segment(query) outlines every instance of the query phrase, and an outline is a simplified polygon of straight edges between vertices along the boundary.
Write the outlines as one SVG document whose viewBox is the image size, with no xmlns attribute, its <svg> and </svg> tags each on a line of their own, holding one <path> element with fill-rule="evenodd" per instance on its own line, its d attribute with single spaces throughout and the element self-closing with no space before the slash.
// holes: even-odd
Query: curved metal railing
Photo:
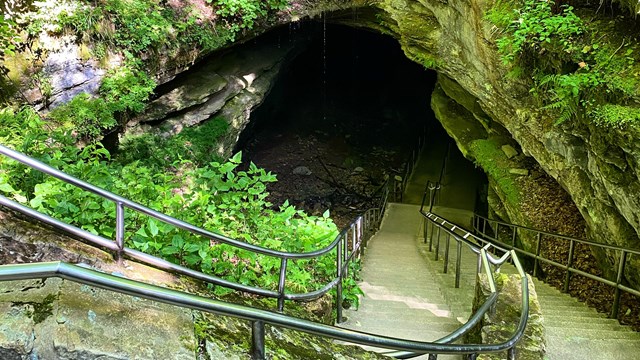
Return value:
<svg viewBox="0 0 640 360">
<path fill-rule="evenodd" d="M 429 241 L 429 252 L 435 251 L 435 260 L 438 261 L 441 233 L 444 232 L 445 236 L 444 273 L 448 273 L 450 240 L 453 239 L 457 242 L 456 251 L 455 287 L 460 288 L 462 246 L 466 246 L 469 250 L 477 255 L 477 271 L 480 272 L 483 267 L 487 273 L 491 266 L 495 266 L 495 271 L 498 272 L 503 264 L 509 261 L 513 262 L 521 279 L 522 299 L 520 319 L 516 331 L 512 334 L 513 346 L 507 349 L 507 358 L 511 360 L 515 359 L 515 343 L 523 336 L 527 323 L 529 311 L 529 305 L 528 280 L 515 251 L 510 249 L 497 246 L 489 241 L 477 236 L 461 227 L 432 212 L 436 199 L 436 192 L 441 189 L 441 185 L 437 182 L 428 181 L 424 193 L 420 211 L 425 219 L 424 235 L 425 243 Z M 495 284 L 491 280 L 490 284 L 492 291 L 495 291 Z M 429 193 L 428 210 L 425 210 L 427 199 Z M 433 241 L 435 231 L 437 231 L 436 242 Z M 502 254 L 499 258 L 491 253 Z M 429 229 L 431 229 L 431 234 L 429 237 Z"/>
<path fill-rule="evenodd" d="M 424 354 L 430 354 L 436 359 L 438 354 L 470 354 L 473 359 L 479 354 L 507 351 L 514 356 L 514 346 L 520 338 L 515 336 L 497 344 L 451 344 L 460 338 L 476 325 L 484 315 L 494 305 L 498 295 L 486 251 L 482 249 L 481 254 L 485 265 L 484 269 L 490 281 L 492 293 L 469 320 L 449 335 L 433 342 L 423 342 L 370 334 L 318 323 L 251 307 L 214 300 L 182 292 L 103 273 L 83 267 L 60 262 L 4 265 L 0 265 L 0 281 L 19 280 L 54 277 L 58 277 L 85 284 L 121 293 L 192 309 L 249 320 L 252 324 L 252 359 L 261 360 L 265 358 L 265 324 L 284 327 L 342 341 L 397 350 L 393 355 L 398 358 L 408 358 Z M 523 283 L 523 308 L 528 305 L 526 277 Z M 517 333 L 523 333 L 526 322 L 526 313 L 523 311 L 525 321 L 520 323 Z M 520 269 L 519 262 L 515 265 Z"/>
<path fill-rule="evenodd" d="M 350 262 L 360 257 L 370 234 L 379 226 L 387 199 L 382 199 L 380 203 L 381 208 L 368 209 L 363 215 L 359 216 L 340 232 L 330 244 L 321 249 L 304 253 L 295 253 L 275 250 L 243 242 L 211 232 L 147 207 L 76 178 L 16 151 L 0 145 L 0 153 L 28 166 L 113 202 L 116 207 L 116 223 L 115 240 L 110 240 L 59 220 L 18 203 L 0 195 L 0 205 L 29 216 L 80 238 L 91 244 L 113 251 L 118 260 L 125 256 L 158 268 L 236 290 L 278 299 L 278 311 L 283 310 L 285 300 L 311 300 L 323 295 L 335 287 L 337 292 L 336 303 L 338 323 L 342 318 L 342 281 L 348 274 Z M 125 209 L 132 210 L 200 236 L 246 250 L 280 259 L 279 279 L 277 291 L 237 283 L 187 268 L 124 246 L 125 230 Z M 336 250 L 336 276 L 321 288 L 307 293 L 287 293 L 285 287 L 287 267 L 289 261 L 319 257 Z M 387 196 L 388 190 L 384 190 L 383 197 Z"/>
<path fill-rule="evenodd" d="M 635 249 L 606 244 L 557 234 L 494 220 L 475 214 L 473 224 L 474 230 L 485 238 L 507 249 L 511 249 L 525 256 L 534 260 L 533 275 L 538 276 L 541 262 L 560 268 L 566 272 L 563 285 L 563 291 L 568 292 L 572 274 L 577 274 L 610 286 L 615 289 L 613 302 L 610 317 L 618 318 L 621 290 L 640 298 L 640 291 L 629 287 L 622 284 L 627 259 L 631 255 L 640 256 L 640 249 Z M 575 244 L 581 244 L 606 250 L 619 254 L 616 258 L 617 262 L 617 269 L 615 281 L 583 271 L 574 266 Z M 557 240 L 553 245 L 568 247 L 568 255 L 565 263 L 563 264 L 540 255 L 543 241 L 552 241 Z M 529 236 L 536 239 L 536 253 L 516 247 L 516 241 L 519 236 Z M 500 239 L 501 232 L 511 241 L 507 243 Z"/>
</svg>

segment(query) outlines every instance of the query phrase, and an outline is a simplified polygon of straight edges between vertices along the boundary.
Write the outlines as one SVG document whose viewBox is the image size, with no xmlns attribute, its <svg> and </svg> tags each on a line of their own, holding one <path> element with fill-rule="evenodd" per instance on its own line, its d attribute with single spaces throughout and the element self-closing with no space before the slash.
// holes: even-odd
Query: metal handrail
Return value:
<svg viewBox="0 0 640 360">
<path fill-rule="evenodd" d="M 398 350 L 404 352 L 405 358 L 420 354 L 472 354 L 496 352 L 512 349 L 519 338 L 514 337 L 497 344 L 454 344 L 448 343 L 459 338 L 472 328 L 495 303 L 498 295 L 494 290 L 472 319 L 451 334 L 433 342 L 422 342 L 360 332 L 314 322 L 247 306 L 223 302 L 178 291 L 107 274 L 83 267 L 62 262 L 24 264 L 0 265 L 0 281 L 33 279 L 57 277 L 108 290 L 178 306 L 252 321 L 252 347 L 251 351 L 253 359 L 264 359 L 265 353 L 264 328 L 266 323 L 347 342 Z M 523 301 L 523 305 L 528 305 L 528 300 L 523 297 Z M 494 281 L 493 276 L 489 276 L 490 282 Z"/>
<path fill-rule="evenodd" d="M 360 256 L 367 240 L 366 232 L 371 232 L 379 226 L 384 208 L 369 209 L 343 229 L 330 244 L 318 250 L 302 253 L 284 252 L 250 244 L 208 231 L 178 219 L 151 209 L 135 202 L 83 181 L 0 144 L 0 153 L 28 166 L 113 202 L 116 206 L 116 229 L 115 242 L 43 214 L 0 195 L 0 205 L 19 212 L 74 235 L 92 244 L 114 251 L 118 260 L 125 256 L 158 268 L 195 278 L 206 282 L 254 294 L 278 299 L 278 310 L 283 311 L 285 300 L 310 300 L 323 295 L 335 287 L 337 292 L 336 301 L 338 322 L 342 321 L 342 280 L 348 274 L 349 262 Z M 124 246 L 125 207 L 192 233 L 213 240 L 264 255 L 280 258 L 281 264 L 277 291 L 240 284 L 174 264 L 162 259 Z M 287 261 L 319 257 L 332 251 L 336 248 L 336 276 L 320 289 L 305 293 L 287 293 L 285 288 Z M 381 206 L 386 206 L 386 199 L 382 199 Z M 348 245 L 350 236 L 352 241 L 350 249 Z"/>
<path fill-rule="evenodd" d="M 435 260 L 438 261 L 441 231 L 446 234 L 446 243 L 443 273 L 448 273 L 449 255 L 449 242 L 452 237 L 457 243 L 456 252 L 455 287 L 460 288 L 462 244 L 464 245 L 477 255 L 478 259 L 477 271 L 480 272 L 483 267 L 488 274 L 492 265 L 496 267 L 496 272 L 500 271 L 500 266 L 511 260 L 515 266 L 521 279 L 522 301 L 520 319 L 517 329 L 512 338 L 520 339 L 523 335 L 528 320 L 529 306 L 528 280 L 515 251 L 497 245 L 472 233 L 440 216 L 432 212 L 435 200 L 435 192 L 441 189 L 440 183 L 428 181 L 424 193 L 420 211 L 425 219 L 424 235 L 425 244 L 429 238 L 429 251 L 433 251 L 433 235 L 436 228 L 438 232 L 435 248 Z M 515 348 L 516 340 L 513 347 L 508 349 L 507 358 L 511 360 L 515 360 Z M 426 193 L 430 191 L 429 210 L 425 212 Z M 496 291 L 493 276 L 489 276 L 491 290 Z M 489 251 L 502 253 L 502 257 L 496 258 Z M 429 237 L 429 224 L 431 224 L 431 236 Z"/>
<path fill-rule="evenodd" d="M 427 127 L 425 124 L 422 130 L 422 134 L 418 137 L 416 145 L 412 150 L 410 161 L 406 163 L 404 171 L 404 175 L 398 182 L 397 178 L 394 178 L 394 201 L 400 200 L 400 202 L 404 202 L 403 201 L 404 192 L 407 186 L 409 178 L 413 175 L 413 173 L 422 153 L 425 144 L 426 144 Z"/>
<path fill-rule="evenodd" d="M 534 259 L 533 275 L 537 277 L 541 262 L 557 267 L 566 271 L 563 286 L 563 291 L 568 292 L 572 274 L 578 274 L 615 288 L 614 297 L 610 317 L 618 318 L 621 290 L 640 297 L 640 291 L 629 287 L 622 284 L 626 263 L 629 255 L 640 255 L 640 250 L 636 249 L 601 243 L 569 236 L 552 233 L 527 227 L 489 219 L 480 215 L 474 214 L 473 226 L 475 231 L 487 239 L 502 246 Z M 573 266 L 575 247 L 578 243 L 613 251 L 620 253 L 615 281 L 580 270 Z M 567 261 L 564 265 L 541 255 L 541 246 L 543 237 L 555 239 L 562 241 L 569 247 Z M 516 247 L 516 239 L 525 233 L 529 233 L 536 238 L 536 253 Z M 498 235 L 501 228 L 508 229 L 511 234 L 511 244 L 501 241 Z M 488 230 L 492 231 L 494 235 L 489 234 Z"/>
</svg>

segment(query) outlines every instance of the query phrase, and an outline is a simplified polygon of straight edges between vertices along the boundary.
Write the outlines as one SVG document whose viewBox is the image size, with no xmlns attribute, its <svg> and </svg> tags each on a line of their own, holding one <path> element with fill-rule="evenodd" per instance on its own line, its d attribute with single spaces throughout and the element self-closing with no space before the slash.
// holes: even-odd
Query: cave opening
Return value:
<svg viewBox="0 0 640 360">
<path fill-rule="evenodd" d="M 347 220 L 367 207 L 367 202 L 382 184 L 386 176 L 400 175 L 404 162 L 408 161 L 421 134 L 428 133 L 429 147 L 450 148 L 456 158 L 473 168 L 473 164 L 464 159 L 431 110 L 430 99 L 437 80 L 437 73 L 411 61 L 405 55 L 396 40 L 386 35 L 342 25 L 319 22 L 305 22 L 277 29 L 266 35 L 272 39 L 277 36 L 279 42 L 289 41 L 292 32 L 303 32 L 307 38 L 305 46 L 290 58 L 262 104 L 252 112 L 250 122 L 241 135 L 235 150 L 242 150 L 245 163 L 251 161 L 277 174 L 278 182 L 271 187 L 272 201 L 277 204 L 285 200 L 316 215 L 329 208 L 333 217 L 344 215 Z"/>
</svg>

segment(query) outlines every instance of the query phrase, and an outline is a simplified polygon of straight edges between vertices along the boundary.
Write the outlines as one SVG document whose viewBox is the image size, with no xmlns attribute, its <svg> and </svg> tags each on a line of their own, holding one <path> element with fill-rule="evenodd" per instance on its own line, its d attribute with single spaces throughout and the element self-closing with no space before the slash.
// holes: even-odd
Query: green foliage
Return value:
<svg viewBox="0 0 640 360">
<path fill-rule="evenodd" d="M 146 166 L 157 168 L 163 168 L 177 161 L 187 160 L 198 166 L 205 165 L 210 159 L 214 159 L 218 156 L 216 152 L 217 139 L 226 133 L 228 122 L 223 117 L 216 117 L 197 126 L 184 128 L 179 134 L 170 137 L 148 134 L 124 138 L 116 160 L 124 164 L 135 161 L 139 161 Z"/>
<path fill-rule="evenodd" d="M 512 69 L 509 75 L 533 80 L 531 92 L 543 108 L 556 118 L 555 124 L 561 124 L 571 120 L 588 120 L 602 126 L 613 126 L 619 120 L 619 125 L 631 123 L 635 118 L 632 114 L 640 104 L 640 67 L 637 60 L 640 50 L 634 36 L 622 35 L 616 27 L 616 20 L 577 16 L 572 7 L 564 5 L 556 6 L 553 2 L 526 0 L 521 4 L 504 0 L 497 2 L 486 18 L 502 28 L 502 35 L 496 42 L 504 63 Z"/>
<path fill-rule="evenodd" d="M 505 196 L 507 201 L 516 206 L 520 203 L 522 195 L 520 190 L 515 181 L 513 175 L 509 173 L 510 166 L 509 162 L 504 153 L 501 149 L 501 145 L 496 140 L 490 139 L 474 140 L 469 147 L 475 159 L 476 164 L 483 168 L 487 175 L 495 181 L 502 192 Z"/>
<path fill-rule="evenodd" d="M 4 15 L 0 13 L 0 104 L 6 101 L 13 93 L 13 86 L 7 78 L 8 70 L 5 64 L 5 56 L 13 56 L 18 45 L 19 45 L 20 39 L 17 32 L 15 22 L 9 19 L 6 19 Z"/>
<path fill-rule="evenodd" d="M 229 19 L 229 24 L 232 30 L 236 32 L 245 29 L 252 29 L 256 20 L 261 17 L 265 17 L 271 11 L 284 9 L 288 4 L 290 0 L 206 0 L 210 3 L 214 1 L 218 8 L 217 14 Z"/>
<path fill-rule="evenodd" d="M 574 55 L 578 50 L 579 38 L 584 32 L 584 26 L 581 20 L 573 11 L 573 7 L 566 5 L 561 5 L 562 10 L 560 14 L 555 14 L 552 10 L 553 2 L 534 0 L 526 0 L 522 8 L 516 10 L 516 20 L 508 22 L 507 28 L 510 35 L 500 38 L 496 43 L 504 64 L 513 64 L 517 62 L 523 62 L 542 57 L 538 56 L 542 54 L 545 62 L 537 62 L 536 67 L 555 68 L 562 66 L 564 62 L 572 60 Z M 497 9 L 489 18 L 501 25 L 507 23 L 510 17 Z"/>
<path fill-rule="evenodd" d="M 66 104 L 55 109 L 49 114 L 49 117 L 66 129 L 73 132 L 76 138 L 90 141 L 91 142 L 98 140 L 102 135 L 104 130 L 109 129 L 117 125 L 117 122 L 107 102 L 100 98 L 93 99 L 86 92 L 78 95 Z"/>
<path fill-rule="evenodd" d="M 0 61 L 3 61 L 5 55 L 13 55 L 20 40 L 20 39 L 16 30 L 16 25 L 14 21 L 10 19 L 5 18 L 4 14 L 0 14 Z"/>
<path fill-rule="evenodd" d="M 48 116 L 56 125 L 72 135 L 76 139 L 91 143 L 100 140 L 105 132 L 114 128 L 119 124 L 119 119 L 127 114 L 141 112 L 145 106 L 145 102 L 153 91 L 156 83 L 143 72 L 133 70 L 130 66 L 125 65 L 110 72 L 101 85 L 99 98 L 93 98 L 86 93 L 82 93 L 76 96 L 70 101 L 54 109 Z"/>
<path fill-rule="evenodd" d="M 599 106 L 589 112 L 596 124 L 607 127 L 616 127 L 620 128 L 628 124 L 640 124 L 640 107 L 634 106 L 628 106 L 612 104 L 604 104 L 606 105 Z"/>
<path fill-rule="evenodd" d="M 268 200 L 267 185 L 277 180 L 274 175 L 252 164 L 244 170 L 239 169 L 241 162 L 241 153 L 225 162 L 213 162 L 199 165 L 185 160 L 174 162 L 169 169 L 146 166 L 140 161 L 125 163 L 112 161 L 108 152 L 97 143 L 81 148 L 54 140 L 66 138 L 62 128 L 42 129 L 45 124 L 30 107 L 16 112 L 7 109 L 0 111 L 0 142 L 8 141 L 15 148 L 28 152 L 74 176 L 160 211 L 226 236 L 250 243 L 284 251 L 309 252 L 328 245 L 339 234 L 327 211 L 322 217 L 310 216 L 285 202 L 277 209 Z M 131 211 L 127 211 L 126 245 L 188 267 L 244 284 L 277 290 L 280 267 L 280 259 L 251 253 L 192 234 Z M 35 174 L 16 162 L 2 158 L 0 162 L 0 191 L 40 211 L 104 237 L 113 238 L 115 225 L 115 209 L 113 203 L 102 199 L 53 178 Z M 288 262 L 286 289 L 290 292 L 302 292 L 316 290 L 336 275 L 335 250 L 320 258 Z M 349 302 L 359 289 L 353 281 L 346 281 L 344 296 Z M 220 295 L 227 293 L 228 289 L 217 287 L 213 290 Z M 205 136 L 202 132 L 202 138 L 195 140 L 197 146 L 204 146 Z"/>
<path fill-rule="evenodd" d="M 153 91 L 156 84 L 147 74 L 141 71 L 136 71 L 130 66 L 124 66 L 112 70 L 103 81 L 100 88 L 100 93 L 112 112 L 125 112 L 138 113 L 144 110 L 146 100 Z"/>
<path fill-rule="evenodd" d="M 496 26 L 501 29 L 506 29 L 515 21 L 518 14 L 514 9 L 515 4 L 511 1 L 507 0 L 497 0 L 492 6 L 485 15 L 485 18 Z"/>
<path fill-rule="evenodd" d="M 190 48 L 197 44 L 205 51 L 219 48 L 233 38 L 233 34 L 223 29 L 215 29 L 214 24 L 197 11 L 188 6 L 174 8 L 159 0 L 101 0 L 96 4 L 88 3 L 76 9 L 62 12 L 58 20 L 61 27 L 72 30 L 84 41 L 92 40 L 94 54 L 105 56 L 107 50 L 132 54 L 137 56 L 150 52 L 177 52 L 182 44 Z"/>
<path fill-rule="evenodd" d="M 557 75 L 547 75 L 542 77 L 538 86 L 546 92 L 548 105 L 543 108 L 557 110 L 559 115 L 555 123 L 557 125 L 580 115 L 580 107 L 586 104 L 589 93 L 598 87 L 602 81 L 596 73 L 590 72 L 582 72 L 573 74 Z"/>
</svg>

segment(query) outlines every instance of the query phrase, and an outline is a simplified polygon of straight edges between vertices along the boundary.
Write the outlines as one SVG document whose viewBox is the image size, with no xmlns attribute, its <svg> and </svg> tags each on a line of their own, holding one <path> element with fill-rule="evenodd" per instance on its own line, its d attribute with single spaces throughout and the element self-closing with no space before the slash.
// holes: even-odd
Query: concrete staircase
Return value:
<svg viewBox="0 0 640 360">
<path fill-rule="evenodd" d="M 547 358 L 551 360 L 576 360 L 581 359 L 604 360 L 635 360 L 640 359 L 640 333 L 634 332 L 630 327 L 620 325 L 617 320 L 607 318 L 605 314 L 600 313 L 557 289 L 534 278 L 535 285 L 543 315 L 546 332 L 547 350 Z"/>
<path fill-rule="evenodd" d="M 416 247 L 421 229 L 421 216 L 418 211 L 420 206 L 392 203 L 387 210 L 380 229 L 370 242 L 363 263 L 361 287 L 365 294 L 358 310 L 351 310 L 344 312 L 348 320 L 340 326 L 350 329 L 401 338 L 423 341 L 433 341 L 447 335 L 461 325 L 455 318 L 435 280 L 438 271 L 430 266 L 420 254 Z M 438 359 L 459 359 L 460 357 L 444 355 Z M 425 354 L 416 359 L 428 359 Z M 370 350 L 381 350 L 375 348 L 365 347 Z"/>
<path fill-rule="evenodd" d="M 455 289 L 456 243 L 452 238 L 449 244 L 449 257 L 448 272 L 444 272 L 446 236 L 441 232 L 438 260 L 435 255 L 437 232 L 427 234 L 433 241 L 430 252 L 428 242 L 424 241 L 423 220 L 418 211 L 426 179 L 437 179 L 446 144 L 436 143 L 428 147 L 418 163 L 407 187 L 404 201 L 414 205 L 390 203 L 380 230 L 372 239 L 364 257 L 361 287 L 365 294 L 359 309 L 346 311 L 347 320 L 342 326 L 355 330 L 424 341 L 432 341 L 448 334 L 469 318 L 475 289 L 477 256 L 467 248 L 462 246 L 460 287 Z M 534 278 L 534 283 L 544 319 L 546 335 L 546 360 L 640 360 L 640 334 L 597 312 L 583 303 Z M 474 169 L 464 162 L 460 154 L 453 153 L 444 178 L 445 186 L 441 192 L 439 205 L 432 211 L 460 226 L 470 229 L 475 191 L 466 181 L 475 177 Z M 508 273 L 516 273 L 513 266 L 504 264 L 501 271 Z M 457 359 L 462 358 L 448 355 L 437 359 Z M 429 359 L 425 354 L 416 359 Z"/>
</svg>

